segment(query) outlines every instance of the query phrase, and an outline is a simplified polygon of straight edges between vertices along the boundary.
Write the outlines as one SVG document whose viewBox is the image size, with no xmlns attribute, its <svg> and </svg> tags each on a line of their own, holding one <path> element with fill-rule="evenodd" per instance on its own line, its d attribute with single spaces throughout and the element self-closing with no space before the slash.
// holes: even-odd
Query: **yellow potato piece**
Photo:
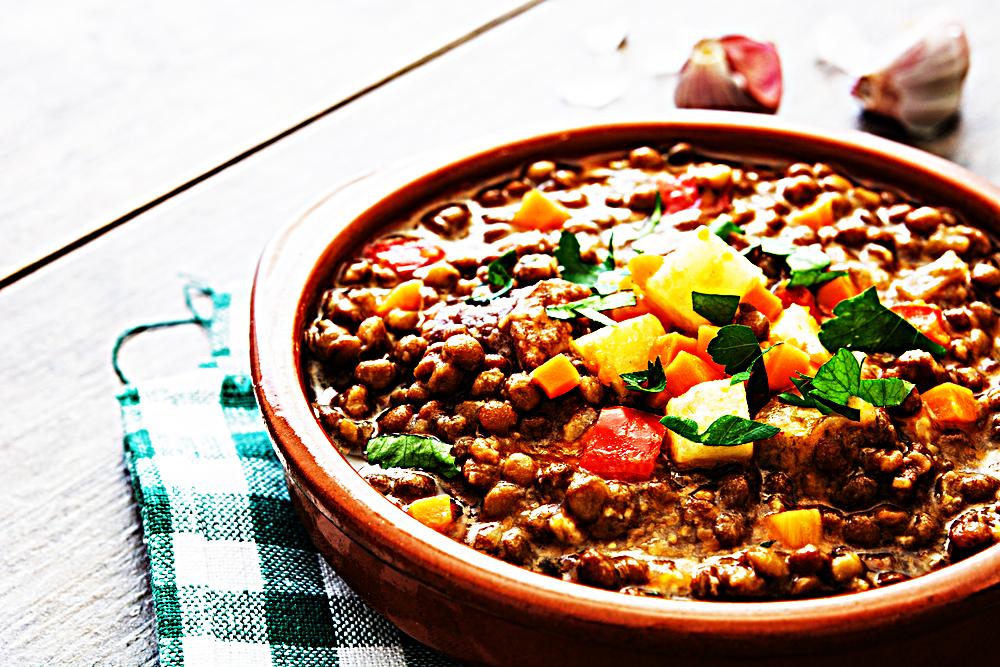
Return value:
<svg viewBox="0 0 1000 667">
<path fill-rule="evenodd" d="M 613 327 L 608 326 L 574 340 L 571 345 L 575 352 L 583 359 L 591 373 L 596 373 L 603 384 L 611 384 L 623 373 L 646 370 L 650 351 L 654 341 L 666 333 L 660 321 L 650 313 L 624 321 Z"/>
<path fill-rule="evenodd" d="M 643 293 L 652 312 L 687 335 L 694 336 L 700 326 L 711 323 L 695 312 L 692 305 L 692 292 L 738 296 L 741 300 L 757 285 L 766 284 L 762 271 L 706 227 L 685 234 L 685 241 L 674 251 L 666 255 L 656 271 L 650 275 L 633 272 L 632 279 L 637 288 Z"/>
<path fill-rule="evenodd" d="M 704 382 L 694 386 L 682 395 L 671 399 L 666 406 L 666 414 L 696 421 L 701 433 L 720 416 L 730 414 L 749 419 L 749 414 L 744 383 L 731 384 L 729 379 L 714 381 Z M 668 430 L 667 442 L 671 458 L 679 468 L 707 467 L 730 462 L 748 462 L 753 454 L 753 443 L 725 447 L 704 445 L 694 442 Z"/>
<path fill-rule="evenodd" d="M 821 365 L 831 358 L 831 354 L 824 348 L 818 337 L 820 326 L 805 307 L 797 304 L 791 304 L 770 328 L 769 343 L 784 342 L 802 350 L 808 354 L 811 362 Z"/>
</svg>

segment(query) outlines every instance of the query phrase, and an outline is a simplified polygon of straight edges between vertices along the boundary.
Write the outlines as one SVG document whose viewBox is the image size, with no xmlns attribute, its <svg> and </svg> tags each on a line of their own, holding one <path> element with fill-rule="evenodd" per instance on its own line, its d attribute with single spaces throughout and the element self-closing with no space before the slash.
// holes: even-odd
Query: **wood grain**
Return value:
<svg viewBox="0 0 1000 667">
<path fill-rule="evenodd" d="M 7 10 L 0 24 L 0 154 L 3 166 L 0 193 L 0 278 L 125 214 L 403 68 L 521 4 L 516 0 L 431 0 L 422 3 L 293 1 L 281 3 L 250 3 L 233 0 L 120 2 L 113 0 L 43 0 Z"/>
<path fill-rule="evenodd" d="M 248 290 L 258 252 L 272 232 L 326 189 L 363 171 L 440 145 L 477 138 L 530 121 L 600 119 L 625 111 L 656 117 L 672 108 L 673 77 L 644 75 L 635 54 L 644 39 L 670 39 L 683 25 L 707 35 L 756 30 L 778 43 L 785 63 L 786 93 L 780 116 L 827 126 L 850 128 L 860 123 L 845 77 L 816 66 L 811 24 L 827 5 L 812 1 L 795 4 L 712 2 L 686 7 L 656 2 L 599 3 L 556 0 L 542 5 L 369 94 L 0 292 L 0 405 L 4 405 L 0 431 L 0 664 L 152 664 L 156 657 L 146 566 L 130 488 L 123 472 L 120 423 L 114 395 L 120 388 L 110 368 L 109 351 L 115 335 L 128 326 L 184 314 L 179 273 L 197 275 L 224 289 Z M 985 65 L 1000 55 L 992 35 L 1000 26 L 987 1 L 958 3 L 968 27 L 974 60 L 961 121 L 953 133 L 927 146 L 1000 183 L 1000 87 Z M 170 374 L 205 357 L 204 337 L 191 330 L 151 334 L 127 347 L 124 362 L 131 375 Z M 588 72 L 626 74 L 625 94 L 600 110 L 570 107 L 560 98 L 559 85 Z M 586 29 L 625 14 L 633 27 L 627 48 L 606 58 L 588 51 L 581 36 Z M 852 0 L 839 6 L 876 26 L 900 23 L 903 7 L 925 7 L 931 3 L 868 3 Z M 36 215 L 33 202 L 25 202 L 26 214 Z"/>
</svg>

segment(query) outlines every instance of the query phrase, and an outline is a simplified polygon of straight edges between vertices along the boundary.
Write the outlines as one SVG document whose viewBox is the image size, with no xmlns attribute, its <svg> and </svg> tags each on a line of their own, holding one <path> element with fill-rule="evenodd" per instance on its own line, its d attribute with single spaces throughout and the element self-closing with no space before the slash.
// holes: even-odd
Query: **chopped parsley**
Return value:
<svg viewBox="0 0 1000 667">
<path fill-rule="evenodd" d="M 437 473 L 448 479 L 455 477 L 460 471 L 451 453 L 452 445 L 434 438 L 416 435 L 388 435 L 373 438 L 368 441 L 366 449 L 366 456 L 368 463 L 377 464 L 384 468 L 416 468 Z"/>
<path fill-rule="evenodd" d="M 613 251 L 613 237 L 609 240 L 608 249 L 608 254 L 604 262 L 594 265 L 582 261 L 580 254 L 580 243 L 575 235 L 567 231 L 562 231 L 559 243 L 555 250 L 554 255 L 558 262 L 561 277 L 565 280 L 578 284 L 589 286 L 597 284 L 601 274 L 615 270 L 615 263 Z"/>
<path fill-rule="evenodd" d="M 813 248 L 802 248 L 787 256 L 786 261 L 791 271 L 791 278 L 788 284 L 789 287 L 801 286 L 808 287 L 818 286 L 842 276 L 848 275 L 846 271 L 826 271 L 832 261 L 823 251 Z"/>
<path fill-rule="evenodd" d="M 698 292 L 692 292 L 692 309 L 715 326 L 724 326 L 732 323 L 739 305 L 740 297 L 732 295 L 707 294 Z"/>
<path fill-rule="evenodd" d="M 636 301 L 634 293 L 630 291 L 616 292 L 609 295 L 596 295 L 573 302 L 547 307 L 546 314 L 555 319 L 568 320 L 580 317 L 586 317 L 590 319 L 609 326 L 614 326 L 618 323 L 599 312 L 635 305 Z"/>
<path fill-rule="evenodd" d="M 775 346 L 762 351 L 752 329 L 743 325 L 728 325 L 722 327 L 709 344 L 707 350 L 713 361 L 725 367 L 725 372 L 732 376 L 731 384 L 747 381 L 747 392 L 756 395 L 768 393 L 768 380 L 763 356 Z"/>
<path fill-rule="evenodd" d="M 733 222 L 731 217 L 727 215 L 722 215 L 707 226 L 709 230 L 727 242 L 731 233 L 743 234 L 743 230 Z"/>
<path fill-rule="evenodd" d="M 818 335 L 820 341 L 827 350 L 834 352 L 843 349 L 876 352 L 900 353 L 917 349 L 926 351 L 937 357 L 943 357 L 948 350 L 921 333 L 901 316 L 881 304 L 875 288 L 871 287 L 859 295 L 842 301 L 833 310 L 834 317 L 824 322 Z"/>
<path fill-rule="evenodd" d="M 743 418 L 736 415 L 724 415 L 715 420 L 704 432 L 699 433 L 699 426 L 695 420 L 668 415 L 661 420 L 661 424 L 670 430 L 687 439 L 708 446 L 736 446 L 759 440 L 770 438 L 779 433 L 780 429 L 774 426 Z"/>
<path fill-rule="evenodd" d="M 752 240 L 750 246 L 741 251 L 741 254 L 746 255 L 753 251 L 754 249 L 759 248 L 766 254 L 778 256 L 787 256 L 796 252 L 799 248 L 778 239 L 767 237 L 761 237 Z"/>
<path fill-rule="evenodd" d="M 661 360 L 657 356 L 654 361 L 648 362 L 648 367 L 646 371 L 638 371 L 619 375 L 628 388 L 644 392 L 655 393 L 662 391 L 666 388 L 666 377 L 663 369 Z"/>
<path fill-rule="evenodd" d="M 801 376 L 791 379 L 802 396 L 787 393 L 779 394 L 779 400 L 800 407 L 815 407 L 825 413 L 832 411 L 854 421 L 860 421 L 860 410 L 848 406 L 850 399 L 856 397 L 876 407 L 893 407 L 901 404 L 913 390 L 913 384 L 898 378 L 861 379 L 861 364 L 854 354 L 843 347 L 833 357 L 817 370 L 815 377 Z"/>
<path fill-rule="evenodd" d="M 515 250 L 511 250 L 492 262 L 488 265 L 487 282 L 491 285 L 502 288 L 495 292 L 484 286 L 480 287 L 465 301 L 472 305 L 485 305 L 491 301 L 501 297 L 510 292 L 514 284 L 514 279 L 510 274 L 519 259 Z"/>
<path fill-rule="evenodd" d="M 658 190 L 655 196 L 655 204 L 654 209 L 648 220 L 647 224 L 634 236 L 633 240 L 637 240 L 646 236 L 654 232 L 660 223 L 662 216 L 662 199 Z"/>
</svg>

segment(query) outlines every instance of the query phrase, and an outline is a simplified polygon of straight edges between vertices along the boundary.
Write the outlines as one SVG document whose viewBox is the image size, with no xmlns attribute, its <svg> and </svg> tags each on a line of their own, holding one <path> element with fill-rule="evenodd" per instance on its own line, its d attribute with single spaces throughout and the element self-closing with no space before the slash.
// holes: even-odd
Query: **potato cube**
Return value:
<svg viewBox="0 0 1000 667">
<path fill-rule="evenodd" d="M 745 389 L 743 383 L 731 384 L 729 378 L 698 384 L 680 396 L 669 400 L 665 414 L 696 421 L 701 433 L 720 416 L 730 414 L 750 419 Z M 673 432 L 668 430 L 668 445 L 670 456 L 679 468 L 707 467 L 730 462 L 748 462 L 753 454 L 753 443 L 733 446 L 709 446 L 691 441 Z"/>
<path fill-rule="evenodd" d="M 584 361 L 590 371 L 597 374 L 602 383 L 609 384 L 617 380 L 622 373 L 646 370 L 651 348 L 654 342 L 666 333 L 660 321 L 650 313 L 621 322 L 615 327 L 608 326 L 574 340 L 571 345 L 574 350 Z"/>
<path fill-rule="evenodd" d="M 804 306 L 793 304 L 786 308 L 779 319 L 770 329 L 769 340 L 771 344 L 782 342 L 791 345 L 807 353 L 811 362 L 821 365 L 831 358 L 831 354 L 824 348 L 818 337 L 820 325 Z"/>
<path fill-rule="evenodd" d="M 651 311 L 687 335 L 694 336 L 699 327 L 711 323 L 693 310 L 692 292 L 738 296 L 742 299 L 757 286 L 766 283 L 762 271 L 705 226 L 695 231 L 684 234 L 685 240 L 677 249 L 665 256 L 662 264 L 653 275 L 632 274 L 633 282 L 645 296 Z"/>
</svg>

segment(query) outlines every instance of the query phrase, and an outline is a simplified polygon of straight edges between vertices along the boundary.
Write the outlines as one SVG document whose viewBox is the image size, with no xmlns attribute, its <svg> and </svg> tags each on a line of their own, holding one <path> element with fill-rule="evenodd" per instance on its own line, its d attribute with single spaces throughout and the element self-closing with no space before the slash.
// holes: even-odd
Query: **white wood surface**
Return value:
<svg viewBox="0 0 1000 667">
<path fill-rule="evenodd" d="M 522 4 L 519 0 L 427 0 L 417 3 L 382 0 L 255 2 L 231 0 L 103 0 L 15 2 L 8 0 L 0 5 L 0 234 L 0 278 L 127 213 L 405 67 Z"/>
<path fill-rule="evenodd" d="M 184 314 L 179 272 L 200 276 L 219 287 L 247 291 L 259 251 L 271 233 L 326 189 L 365 170 L 448 143 L 471 140 L 530 121 L 600 119 L 625 111 L 655 116 L 672 107 L 673 77 L 643 74 L 638 53 L 645 40 L 680 39 L 680 25 L 704 36 L 739 30 L 778 42 L 785 66 L 785 97 L 780 116 L 848 129 L 859 124 L 856 108 L 846 93 L 849 80 L 816 65 L 812 23 L 828 5 L 811 1 L 784 8 L 777 3 L 712 2 L 678 8 L 674 3 L 632 1 L 614 5 L 594 1 L 550 0 L 374 91 L 7 288 L 0 292 L 0 406 L 0 665 L 128 665 L 156 663 L 155 640 L 146 562 L 134 502 L 123 464 L 115 379 L 108 359 L 113 338 L 127 326 Z M 961 122 L 955 132 L 927 146 L 1000 183 L 1000 78 L 986 64 L 1000 61 L 993 36 L 1000 23 L 985 0 L 956 5 L 968 26 L 974 61 Z M 173 372 L 204 359 L 206 341 L 195 331 L 152 333 L 127 347 L 123 362 L 134 377 Z M 583 73 L 626 77 L 625 94 L 600 110 L 568 106 L 560 95 L 560 87 Z M 626 49 L 601 56 L 588 50 L 583 35 L 589 29 L 624 15 L 632 28 Z M 853 0 L 839 8 L 868 18 L 869 28 L 902 22 L 901 3 L 872 6 Z M 168 143 L 166 159 L 190 166 Z M 120 146 L 96 161 L 116 161 Z M 25 214 L 34 215 L 36 202 L 24 202 Z M 243 79 L 233 86 L 253 86 Z"/>
</svg>

